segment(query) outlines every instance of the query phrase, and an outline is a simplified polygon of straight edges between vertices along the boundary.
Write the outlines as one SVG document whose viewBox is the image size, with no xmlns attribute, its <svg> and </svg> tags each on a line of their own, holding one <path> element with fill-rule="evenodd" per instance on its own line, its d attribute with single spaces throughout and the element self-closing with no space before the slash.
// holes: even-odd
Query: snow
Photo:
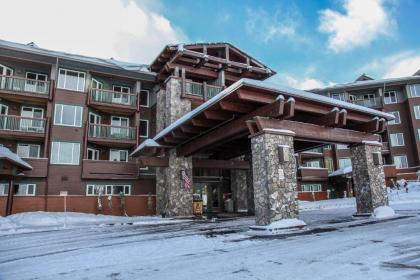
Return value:
<svg viewBox="0 0 420 280">
<path fill-rule="evenodd" d="M 18 155 L 10 151 L 8 148 L 0 146 L 0 158 L 3 158 L 7 160 L 15 163 L 28 170 L 32 170 L 32 166 L 30 165 L 19 157 Z"/>
<path fill-rule="evenodd" d="M 341 168 L 333 172 L 328 175 L 329 177 L 345 175 L 346 174 L 352 173 L 352 166 L 346 166 L 348 167 Z"/>
<path fill-rule="evenodd" d="M 385 206 L 381 206 L 374 209 L 374 213 L 372 215 L 373 218 L 381 219 L 385 218 L 389 218 L 395 216 L 395 211 L 391 207 Z"/>
<path fill-rule="evenodd" d="M 381 146 L 382 148 L 382 143 L 378 141 L 373 141 L 363 140 L 362 143 L 369 145 Z"/>
</svg>

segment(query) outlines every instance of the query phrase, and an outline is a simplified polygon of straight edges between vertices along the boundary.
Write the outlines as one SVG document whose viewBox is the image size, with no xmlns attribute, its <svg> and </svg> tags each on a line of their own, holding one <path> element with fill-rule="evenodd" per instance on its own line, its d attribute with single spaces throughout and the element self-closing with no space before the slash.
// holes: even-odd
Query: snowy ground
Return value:
<svg viewBox="0 0 420 280">
<path fill-rule="evenodd" d="M 420 190 L 392 198 L 391 205 L 399 216 L 393 219 L 378 220 L 368 219 L 354 221 L 351 216 L 356 211 L 352 199 L 309 203 L 303 203 L 300 218 L 308 224 L 309 231 L 298 234 L 269 239 L 250 238 L 245 233 L 254 222 L 252 218 L 231 219 L 218 222 L 182 220 L 163 220 L 159 218 L 137 218 L 93 217 L 87 218 L 95 221 L 96 226 L 87 226 L 74 217 L 65 230 L 58 224 L 62 223 L 60 213 L 55 221 L 50 218 L 50 225 L 45 228 L 40 218 L 34 220 L 37 232 L 3 234 L 0 238 L 0 279 L 140 279 L 420 279 Z M 8 222 L 29 230 L 28 219 L 22 217 Z M 6 230 L 5 220 L 0 220 L 0 224 Z M 36 213 L 41 216 L 46 214 Z"/>
</svg>

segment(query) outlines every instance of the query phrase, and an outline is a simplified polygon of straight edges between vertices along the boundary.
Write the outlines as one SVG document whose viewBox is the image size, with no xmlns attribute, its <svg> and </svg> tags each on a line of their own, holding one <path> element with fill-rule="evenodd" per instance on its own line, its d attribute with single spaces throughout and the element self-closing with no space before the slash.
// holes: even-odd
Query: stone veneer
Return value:
<svg viewBox="0 0 420 280">
<path fill-rule="evenodd" d="M 298 214 L 297 189 L 296 166 L 296 160 L 294 156 L 293 141 L 293 132 L 289 132 L 276 130 L 267 130 L 251 137 L 253 176 L 253 181 L 256 225 L 267 225 L 277 220 L 289 218 L 295 218 Z M 279 145 L 286 146 L 286 150 L 289 160 L 285 162 L 280 162 L 279 155 Z"/>
<path fill-rule="evenodd" d="M 381 145 L 369 144 L 362 143 L 351 147 L 352 161 L 352 174 L 357 206 L 357 214 L 363 214 L 372 213 L 375 208 L 388 205 L 388 200 L 385 182 L 385 176 L 382 163 L 376 166 L 373 161 L 373 153 L 381 153 Z"/>
<path fill-rule="evenodd" d="M 169 159 L 169 167 L 165 168 L 160 167 L 156 169 L 156 191 L 157 195 L 156 202 L 157 213 L 169 216 L 187 216 L 192 215 L 193 190 L 192 185 L 192 161 L 191 157 L 176 157 L 176 150 L 170 150 L 166 155 Z M 187 113 L 191 111 L 191 102 L 187 99 L 182 98 L 181 79 L 172 77 L 166 83 L 166 87 L 158 92 L 157 97 L 157 110 L 156 131 L 158 132 L 172 123 Z M 190 178 L 191 182 L 191 189 L 185 189 L 181 178 L 181 169 L 186 170 L 187 174 Z"/>
<path fill-rule="evenodd" d="M 248 196 L 247 190 L 248 192 L 247 177 L 247 171 L 245 170 L 235 169 L 237 170 L 231 170 L 230 177 L 231 175 L 231 187 L 232 195 L 235 205 L 234 204 L 235 211 L 245 213 L 249 212 L 248 211 Z"/>
</svg>

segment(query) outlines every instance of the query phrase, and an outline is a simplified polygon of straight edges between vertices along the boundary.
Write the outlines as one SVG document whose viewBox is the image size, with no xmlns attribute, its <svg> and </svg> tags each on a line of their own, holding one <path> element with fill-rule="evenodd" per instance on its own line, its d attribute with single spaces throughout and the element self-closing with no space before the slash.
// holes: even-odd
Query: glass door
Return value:
<svg viewBox="0 0 420 280">
<path fill-rule="evenodd" d="M 26 75 L 27 80 L 25 80 L 25 91 L 29 92 L 33 92 L 46 93 L 47 91 L 47 83 L 46 85 L 47 79 L 47 75 L 43 74 L 35 73 L 31 72 L 27 72 Z"/>
<path fill-rule="evenodd" d="M 7 129 L 7 122 L 8 116 L 7 118 L 8 110 L 8 106 L 4 105 L 5 104 L 0 104 L 0 129 Z"/>
<path fill-rule="evenodd" d="M 111 134 L 112 136 L 116 136 L 119 138 L 127 138 L 129 135 L 129 119 L 125 117 L 120 117 L 112 116 L 111 121 Z"/>
<path fill-rule="evenodd" d="M 0 64 L 0 88 L 7 89 L 12 89 L 12 87 L 13 79 L 10 77 L 13 76 L 13 69 L 10 68 L 6 66 Z"/>
<path fill-rule="evenodd" d="M 21 112 L 21 116 L 25 118 L 20 119 L 20 129 L 24 131 L 28 131 L 41 132 L 43 131 L 43 109 L 40 108 L 28 107 L 23 106 Z"/>
<path fill-rule="evenodd" d="M 115 86 L 114 84 L 113 89 L 114 93 L 113 94 L 113 103 L 116 103 L 128 105 L 130 104 L 130 100 L 129 96 L 130 92 L 130 88 L 129 87 L 119 86 Z"/>
<path fill-rule="evenodd" d="M 95 79 L 92 79 L 92 98 L 94 101 L 103 102 L 105 101 L 106 103 L 106 99 L 103 93 L 103 83 L 102 83 Z"/>
<path fill-rule="evenodd" d="M 89 124 L 90 136 L 93 137 L 98 137 L 102 134 L 100 134 L 101 126 L 100 127 L 101 121 L 101 116 L 97 114 L 90 112 L 89 113 Z"/>
</svg>

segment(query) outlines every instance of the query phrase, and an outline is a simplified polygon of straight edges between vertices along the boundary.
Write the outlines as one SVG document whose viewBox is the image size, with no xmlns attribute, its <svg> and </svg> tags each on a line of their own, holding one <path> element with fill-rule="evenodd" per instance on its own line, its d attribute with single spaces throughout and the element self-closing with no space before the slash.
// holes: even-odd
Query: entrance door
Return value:
<svg viewBox="0 0 420 280">
<path fill-rule="evenodd" d="M 100 132 L 101 126 L 100 127 L 101 121 L 101 116 L 97 114 L 90 112 L 89 113 L 89 128 L 91 137 L 98 137 L 100 136 Z"/>
<path fill-rule="evenodd" d="M 26 118 L 21 119 L 20 124 L 20 129 L 24 131 L 33 131 L 38 132 L 43 131 L 43 109 L 39 108 L 29 107 L 22 106 L 21 116 Z M 32 118 L 30 119 L 25 119 L 27 118 Z M 32 119 L 37 119 L 35 120 L 30 120 Z"/>
<path fill-rule="evenodd" d="M 0 88 L 7 89 L 12 89 L 12 83 L 13 79 L 9 77 L 12 76 L 13 76 L 13 69 L 10 68 L 6 66 L 0 64 Z"/>
<path fill-rule="evenodd" d="M 194 183 L 194 195 L 203 201 L 203 212 L 209 213 L 210 212 L 221 212 L 223 208 L 222 202 L 221 184 L 220 182 L 214 183 L 216 182 L 211 182 L 207 183 Z"/>
</svg>

